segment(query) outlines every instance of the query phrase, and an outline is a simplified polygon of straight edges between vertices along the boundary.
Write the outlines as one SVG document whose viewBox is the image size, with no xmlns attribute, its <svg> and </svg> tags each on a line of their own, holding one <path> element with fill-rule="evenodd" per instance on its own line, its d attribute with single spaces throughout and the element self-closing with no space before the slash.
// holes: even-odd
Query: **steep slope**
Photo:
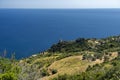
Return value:
<svg viewBox="0 0 120 80">
<path fill-rule="evenodd" d="M 0 75 L 0 79 L 5 80 L 4 77 L 7 77 L 8 73 L 11 71 L 16 75 L 12 76 L 15 77 L 11 80 L 17 80 L 15 79 L 22 80 L 65 80 L 105 80 L 103 79 L 109 80 L 108 78 L 115 80 L 118 80 L 117 77 L 120 79 L 120 77 L 116 75 L 118 75 L 120 71 L 120 70 L 118 67 L 120 58 L 119 59 L 120 53 L 120 36 L 114 36 L 110 37 L 102 39 L 89 39 L 79 38 L 75 40 L 69 41 L 60 41 L 57 43 L 51 46 L 52 47 L 44 52 L 35 54 L 27 58 L 22 59 L 18 61 L 12 60 L 8 60 L 9 64 L 12 66 L 8 67 L 8 62 L 7 64 L 5 63 L 4 65 L 9 68 L 0 67 Z M 1 61 L 0 65 L 4 63 L 5 61 L 0 56 L 0 61 Z M 10 67 L 14 66 L 15 70 L 15 71 Z M 116 77 L 113 76 L 115 75 L 111 75 L 115 72 Z M 108 74 L 114 77 L 114 78 L 111 77 L 107 75 Z M 19 67 L 19 71 L 17 74 L 16 70 L 18 70 Z M 4 69 L 6 69 L 7 70 L 3 72 Z M 119 69 L 118 70 L 118 73 L 117 70 L 115 69 Z M 3 75 L 6 74 L 5 76 Z"/>
</svg>

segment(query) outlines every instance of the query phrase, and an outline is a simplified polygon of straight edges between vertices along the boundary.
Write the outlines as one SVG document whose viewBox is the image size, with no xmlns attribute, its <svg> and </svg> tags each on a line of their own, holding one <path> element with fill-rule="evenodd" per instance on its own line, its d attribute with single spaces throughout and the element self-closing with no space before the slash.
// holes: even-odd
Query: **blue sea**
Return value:
<svg viewBox="0 0 120 80">
<path fill-rule="evenodd" d="M 115 35 L 119 35 L 120 33 L 120 9 L 0 9 L 0 56 L 6 48 L 7 52 L 7 57 L 10 57 L 11 53 L 15 52 L 16 54 L 16 58 L 18 59 L 28 57 L 35 53 L 43 51 L 49 48 L 52 44 L 56 43 L 60 40 L 73 40 L 80 37 L 89 38 L 103 38 L 109 36 Z"/>
</svg>

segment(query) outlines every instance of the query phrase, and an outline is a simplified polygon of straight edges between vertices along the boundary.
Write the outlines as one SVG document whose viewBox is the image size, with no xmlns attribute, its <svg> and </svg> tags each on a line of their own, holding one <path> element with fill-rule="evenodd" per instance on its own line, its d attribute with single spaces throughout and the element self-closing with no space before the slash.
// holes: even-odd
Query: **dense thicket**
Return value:
<svg viewBox="0 0 120 80">
<path fill-rule="evenodd" d="M 47 50 L 50 52 L 68 52 L 66 53 L 70 52 L 74 52 L 87 51 L 85 50 L 89 51 L 93 51 L 100 52 L 106 50 L 107 50 L 111 51 L 109 50 L 113 51 L 117 50 L 117 52 L 119 48 L 120 50 L 120 36 L 112 36 L 114 37 L 110 37 L 103 39 L 94 39 L 96 38 L 91 39 L 79 38 L 75 40 L 71 41 L 59 41 L 56 45 L 55 43 L 52 47 L 51 45 L 51 48 Z"/>
</svg>

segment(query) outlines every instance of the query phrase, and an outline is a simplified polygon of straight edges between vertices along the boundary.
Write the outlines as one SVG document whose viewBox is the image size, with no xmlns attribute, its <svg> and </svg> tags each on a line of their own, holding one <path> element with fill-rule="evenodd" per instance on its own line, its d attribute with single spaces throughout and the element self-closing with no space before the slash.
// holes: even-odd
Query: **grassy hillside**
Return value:
<svg viewBox="0 0 120 80">
<path fill-rule="evenodd" d="M 120 78 L 119 74 L 120 76 L 120 66 L 119 68 L 120 64 L 120 60 L 119 62 L 120 58 L 119 57 L 115 59 L 109 62 L 106 62 L 101 64 L 97 64 L 91 67 L 91 66 L 88 67 L 86 71 L 81 73 L 77 73 L 73 75 L 63 74 L 65 75 L 59 75 L 55 78 L 51 80 L 119 80 Z"/>
<path fill-rule="evenodd" d="M 51 46 L 52 47 L 45 52 L 39 53 L 33 55 L 28 58 L 20 59 L 22 60 L 17 61 L 14 59 L 6 59 L 2 57 L 0 57 L 0 80 L 111 80 L 119 80 L 120 78 L 119 73 L 120 75 L 120 67 L 119 69 L 120 64 L 119 59 L 120 61 L 120 36 L 114 36 L 110 37 L 102 39 L 89 39 L 79 38 L 75 40 L 69 41 L 60 41 L 57 43 Z"/>
</svg>

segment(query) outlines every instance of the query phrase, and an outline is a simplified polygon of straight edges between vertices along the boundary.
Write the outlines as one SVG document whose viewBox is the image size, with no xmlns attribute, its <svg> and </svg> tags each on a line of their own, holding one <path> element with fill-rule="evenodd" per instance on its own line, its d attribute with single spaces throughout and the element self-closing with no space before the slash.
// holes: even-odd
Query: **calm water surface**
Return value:
<svg viewBox="0 0 120 80">
<path fill-rule="evenodd" d="M 19 59 L 23 57 L 27 57 L 35 53 L 43 51 L 47 49 L 54 43 L 61 39 L 66 40 L 71 40 L 75 39 L 79 37 L 90 38 L 101 38 L 109 36 L 116 35 L 120 34 L 120 9 L 75 9 L 76 10 L 70 9 L 61 9 L 57 10 L 53 9 L 17 9 L 0 9 L 0 53 L 2 53 L 4 49 L 6 49 L 8 53 L 8 57 L 12 54 L 10 53 L 16 52 L 16 57 Z"/>
</svg>

